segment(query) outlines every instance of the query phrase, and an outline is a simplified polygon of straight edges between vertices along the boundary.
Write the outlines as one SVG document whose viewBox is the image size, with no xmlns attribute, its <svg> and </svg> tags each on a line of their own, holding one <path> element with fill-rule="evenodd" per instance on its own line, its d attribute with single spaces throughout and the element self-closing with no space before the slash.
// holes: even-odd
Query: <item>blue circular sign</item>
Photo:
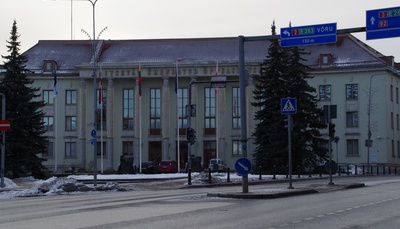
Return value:
<svg viewBox="0 0 400 229">
<path fill-rule="evenodd" d="M 246 158 L 240 158 L 236 161 L 235 165 L 235 169 L 238 174 L 242 175 L 246 175 L 250 173 L 251 169 L 251 162 Z"/>
<path fill-rule="evenodd" d="M 91 136 L 94 137 L 96 137 L 96 130 L 94 128 L 91 132 Z"/>
</svg>

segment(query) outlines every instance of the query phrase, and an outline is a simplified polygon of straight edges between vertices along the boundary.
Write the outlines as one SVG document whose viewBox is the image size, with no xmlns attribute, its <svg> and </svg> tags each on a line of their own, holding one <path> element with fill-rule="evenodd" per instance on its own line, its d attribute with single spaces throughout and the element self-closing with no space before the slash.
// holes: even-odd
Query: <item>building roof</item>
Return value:
<svg viewBox="0 0 400 229">
<path fill-rule="evenodd" d="M 98 61 L 102 63 L 167 63 L 174 62 L 179 58 L 185 59 L 185 63 L 192 64 L 201 64 L 214 63 L 217 61 L 221 63 L 237 63 L 239 59 L 239 43 L 237 37 L 228 37 L 226 38 L 203 38 L 181 39 L 157 39 L 135 40 L 104 40 L 99 43 Z M 337 36 L 337 42 L 330 44 L 304 46 L 306 52 L 311 54 L 303 57 L 307 60 L 305 64 L 315 69 L 323 69 L 320 65 L 320 54 L 328 54 L 332 56 L 332 62 L 329 68 L 368 67 L 368 66 L 385 65 L 393 59 L 385 56 L 349 34 L 342 34 Z M 27 68 L 39 74 L 43 67 L 43 61 L 48 60 L 54 60 L 57 62 L 59 71 L 73 72 L 78 73 L 78 66 L 89 65 L 92 60 L 92 42 L 79 40 L 42 40 L 24 53 L 28 58 Z M 245 61 L 248 63 L 259 63 L 266 58 L 270 40 L 264 41 L 254 41 L 245 43 Z"/>
</svg>

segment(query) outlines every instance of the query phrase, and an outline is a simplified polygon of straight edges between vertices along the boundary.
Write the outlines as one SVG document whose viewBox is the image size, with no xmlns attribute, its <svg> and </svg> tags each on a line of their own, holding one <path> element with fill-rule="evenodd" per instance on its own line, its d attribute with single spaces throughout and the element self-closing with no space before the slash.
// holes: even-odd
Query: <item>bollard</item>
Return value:
<svg viewBox="0 0 400 229">
<path fill-rule="evenodd" d="M 312 176 L 311 171 L 311 164 L 309 167 L 309 177 L 311 177 Z"/>
<path fill-rule="evenodd" d="M 211 169 L 209 169 L 209 177 L 208 182 L 211 183 Z"/>
<path fill-rule="evenodd" d="M 385 165 L 381 166 L 383 167 L 383 175 L 387 174 L 386 173 L 386 169 Z"/>
<path fill-rule="evenodd" d="M 363 175 L 365 175 L 365 165 L 362 166 L 363 170 L 362 168 L 363 172 Z"/>
<path fill-rule="evenodd" d="M 347 165 L 347 175 L 349 175 L 349 165 Z"/>
<path fill-rule="evenodd" d="M 341 176 L 341 169 L 339 164 L 338 167 L 338 176 Z"/>
<path fill-rule="evenodd" d="M 191 170 L 189 167 L 188 172 L 188 185 L 192 185 L 191 180 Z"/>
<path fill-rule="evenodd" d="M 370 166 L 370 174 L 373 175 L 373 166 Z"/>
<path fill-rule="evenodd" d="M 355 165 L 355 175 L 358 175 L 357 169 L 357 165 Z"/>
<path fill-rule="evenodd" d="M 276 179 L 276 167 L 274 164 L 273 169 L 273 178 L 271 179 Z"/>
<path fill-rule="evenodd" d="M 262 180 L 262 166 L 259 166 L 259 180 Z"/>
<path fill-rule="evenodd" d="M 395 175 L 397 175 L 397 165 L 395 168 Z"/>
<path fill-rule="evenodd" d="M 230 180 L 230 169 L 228 166 L 227 171 L 227 181 L 229 184 Z"/>
<path fill-rule="evenodd" d="M 289 174 L 288 167 L 289 166 L 285 166 L 287 167 L 286 174 L 286 178 L 290 177 L 289 176 L 288 172 Z"/>
</svg>

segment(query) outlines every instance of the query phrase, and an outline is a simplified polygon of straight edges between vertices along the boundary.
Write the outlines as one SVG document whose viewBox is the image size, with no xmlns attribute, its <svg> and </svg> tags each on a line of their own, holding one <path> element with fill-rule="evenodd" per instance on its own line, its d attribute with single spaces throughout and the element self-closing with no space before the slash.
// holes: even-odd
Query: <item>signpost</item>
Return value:
<svg viewBox="0 0 400 229">
<path fill-rule="evenodd" d="M 288 170 L 289 176 L 289 189 L 293 189 L 292 182 L 292 160 L 291 133 L 293 129 L 293 120 L 291 115 L 297 113 L 297 102 L 296 98 L 282 98 L 281 101 L 281 114 L 289 115 L 288 116 L 287 123 L 288 133 L 288 164 L 289 172 Z"/>
<path fill-rule="evenodd" d="M 376 39 L 396 37 L 400 37 L 400 5 L 399 7 L 387 8 L 382 9 L 370 10 L 366 11 L 366 40 Z"/>
<path fill-rule="evenodd" d="M 235 168 L 236 172 L 240 175 L 246 175 L 250 173 L 251 169 L 251 162 L 246 158 L 240 158 L 236 161 L 235 166 Z"/>
<path fill-rule="evenodd" d="M 335 43 L 337 39 L 336 35 L 337 33 L 337 23 L 329 23 L 330 24 L 307 25 L 309 26 L 293 27 L 281 28 L 280 38 L 282 47 L 298 46 L 305 45 L 311 45 L 329 43 Z"/>
</svg>

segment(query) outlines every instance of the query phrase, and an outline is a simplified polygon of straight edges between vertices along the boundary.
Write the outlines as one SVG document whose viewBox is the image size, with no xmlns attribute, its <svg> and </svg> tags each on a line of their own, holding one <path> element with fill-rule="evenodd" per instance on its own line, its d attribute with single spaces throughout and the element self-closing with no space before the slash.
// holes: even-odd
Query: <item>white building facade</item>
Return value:
<svg viewBox="0 0 400 229">
<path fill-rule="evenodd" d="M 44 119 L 50 143 L 48 149 L 41 155 L 48 160 L 44 164 L 51 170 L 63 172 L 71 168 L 92 170 L 95 157 L 98 171 L 116 171 L 122 156 L 134 158 L 134 164 L 138 166 L 141 161 L 177 160 L 182 171 L 188 159 L 188 146 L 186 135 L 188 120 L 186 113 L 190 93 L 190 103 L 196 106 L 190 124 L 196 131 L 196 143 L 190 147 L 191 153 L 205 168 L 211 158 L 222 158 L 230 169 L 241 155 L 241 147 L 238 38 L 201 38 L 190 39 L 108 41 L 97 41 L 97 82 L 102 79 L 102 94 L 97 83 L 93 85 L 93 63 L 91 41 L 41 41 L 24 53 L 29 59 L 27 66 L 33 73 L 28 76 L 35 80 L 34 86 L 41 88 L 42 98 L 46 102 Z M 333 159 L 340 163 L 400 165 L 399 94 L 399 73 L 392 57 L 384 56 L 350 35 L 340 35 L 336 44 L 308 46 L 305 51 L 311 54 L 304 57 L 313 77 L 309 82 L 316 90 L 320 106 L 337 104 L 337 118 L 331 121 L 336 124 L 336 134 L 340 139 L 333 147 Z M 246 69 L 248 73 L 248 81 L 246 85 L 246 97 L 248 153 L 250 157 L 254 149 L 252 136 L 255 126 L 254 113 L 256 108 L 251 106 L 252 95 L 262 60 L 266 58 L 269 41 L 257 41 L 245 45 Z M 226 88 L 216 89 L 211 86 L 211 78 L 216 76 L 217 68 L 219 76 L 227 76 Z M 56 73 L 58 85 L 58 96 L 53 98 L 54 69 Z M 365 142 L 368 138 L 368 130 L 371 131 L 372 144 L 369 148 L 369 158 Z M 96 139 L 97 151 L 95 156 L 92 138 Z M 328 139 L 327 130 L 321 132 Z M 178 76 L 178 88 L 174 87 Z M 139 87 L 139 75 L 141 75 L 141 84 Z M 97 136 L 91 136 L 94 129 Z M 93 126 L 95 116 L 97 125 Z"/>
</svg>

